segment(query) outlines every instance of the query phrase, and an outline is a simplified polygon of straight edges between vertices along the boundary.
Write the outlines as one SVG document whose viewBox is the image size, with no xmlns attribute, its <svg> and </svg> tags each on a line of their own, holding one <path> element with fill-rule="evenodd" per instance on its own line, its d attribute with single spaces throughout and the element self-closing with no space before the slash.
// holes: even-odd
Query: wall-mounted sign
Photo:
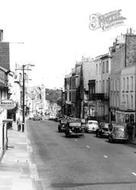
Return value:
<svg viewBox="0 0 136 190">
<path fill-rule="evenodd" d="M 8 110 L 13 109 L 16 107 L 16 103 L 12 100 L 8 99 L 10 100 L 5 99 L 7 100 L 1 100 L 0 105 L 1 108 L 6 109 Z"/>
<path fill-rule="evenodd" d="M 3 123 L 6 123 L 13 122 L 13 119 L 7 119 L 3 120 Z"/>
</svg>

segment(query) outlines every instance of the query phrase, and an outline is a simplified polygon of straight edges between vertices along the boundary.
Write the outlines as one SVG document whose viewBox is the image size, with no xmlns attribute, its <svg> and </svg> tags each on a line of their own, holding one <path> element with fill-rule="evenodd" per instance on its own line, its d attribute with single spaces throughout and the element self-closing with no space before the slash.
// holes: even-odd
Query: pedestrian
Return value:
<svg viewBox="0 0 136 190">
<path fill-rule="evenodd" d="M 129 122 L 128 124 L 127 122 L 126 128 L 127 126 L 127 131 L 129 143 L 130 142 L 133 140 L 133 124 Z"/>
<path fill-rule="evenodd" d="M 17 126 L 19 132 L 21 129 L 21 122 L 19 117 L 17 120 Z"/>
<path fill-rule="evenodd" d="M 102 129 L 104 125 L 104 123 L 102 122 L 99 123 L 99 128 Z"/>
<path fill-rule="evenodd" d="M 109 123 L 109 131 L 111 132 L 113 127 L 112 123 Z"/>
</svg>

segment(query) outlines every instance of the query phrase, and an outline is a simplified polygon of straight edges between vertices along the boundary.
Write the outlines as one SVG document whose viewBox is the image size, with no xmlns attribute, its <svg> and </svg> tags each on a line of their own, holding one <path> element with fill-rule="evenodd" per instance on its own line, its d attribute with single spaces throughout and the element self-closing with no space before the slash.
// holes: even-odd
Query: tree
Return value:
<svg viewBox="0 0 136 190">
<path fill-rule="evenodd" d="M 61 90 L 57 89 L 56 90 L 52 89 L 46 89 L 46 100 L 50 101 L 50 103 L 57 103 L 59 105 L 60 104 L 61 94 Z"/>
</svg>

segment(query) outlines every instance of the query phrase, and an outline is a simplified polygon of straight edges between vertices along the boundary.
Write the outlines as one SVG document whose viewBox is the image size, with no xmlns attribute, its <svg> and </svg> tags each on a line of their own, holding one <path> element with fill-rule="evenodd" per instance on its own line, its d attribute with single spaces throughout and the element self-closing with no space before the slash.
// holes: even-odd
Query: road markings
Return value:
<svg viewBox="0 0 136 190">
<path fill-rule="evenodd" d="M 31 142 L 28 138 L 26 141 L 27 141 L 27 145 L 28 143 L 30 146 Z"/>
<path fill-rule="evenodd" d="M 136 176 L 136 173 L 134 172 L 132 172 L 132 175 Z"/>
<path fill-rule="evenodd" d="M 91 147 L 89 145 L 85 145 L 87 146 L 85 147 L 89 149 Z"/>
<path fill-rule="evenodd" d="M 104 155 L 104 158 L 108 158 L 108 156 L 106 155 Z"/>
<path fill-rule="evenodd" d="M 39 180 L 39 177 L 37 168 L 36 164 L 29 162 L 29 166 L 31 175 L 31 178 L 36 179 L 34 180 Z"/>
<path fill-rule="evenodd" d="M 27 149 L 28 153 L 32 153 L 33 151 L 32 146 L 28 145 L 27 144 Z"/>
</svg>

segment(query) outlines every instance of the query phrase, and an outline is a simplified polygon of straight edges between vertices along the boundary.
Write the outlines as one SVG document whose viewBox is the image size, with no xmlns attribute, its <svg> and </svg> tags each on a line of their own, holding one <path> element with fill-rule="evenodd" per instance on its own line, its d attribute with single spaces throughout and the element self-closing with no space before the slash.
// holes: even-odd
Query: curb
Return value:
<svg viewBox="0 0 136 190">
<path fill-rule="evenodd" d="M 0 155 L 0 164 L 4 155 L 5 151 L 2 151 Z"/>
<path fill-rule="evenodd" d="M 6 152 L 6 150 L 9 148 L 4 147 L 4 150 L 1 151 L 0 156 L 0 164 Z"/>
<path fill-rule="evenodd" d="M 136 145 L 136 142 L 131 142 L 130 144 Z"/>
</svg>

